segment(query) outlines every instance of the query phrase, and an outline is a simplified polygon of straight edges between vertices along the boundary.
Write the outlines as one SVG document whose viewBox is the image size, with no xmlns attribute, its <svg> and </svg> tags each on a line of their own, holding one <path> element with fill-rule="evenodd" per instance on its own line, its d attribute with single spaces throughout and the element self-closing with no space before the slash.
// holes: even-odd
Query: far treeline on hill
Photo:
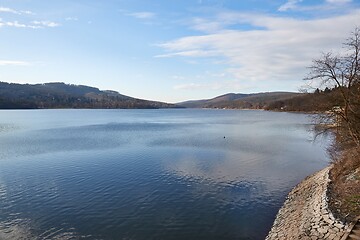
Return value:
<svg viewBox="0 0 360 240">
<path fill-rule="evenodd" d="M 338 98 L 339 90 L 335 88 L 331 89 L 326 88 L 324 91 L 317 90 L 313 93 L 273 92 L 245 94 L 237 93 L 231 93 L 219 96 L 211 99 L 188 101 L 175 104 L 144 100 L 130 97 L 111 90 L 100 90 L 94 87 L 61 83 L 59 82 L 39 84 L 20 84 L 0 82 L 0 109 L 41 109 L 64 108 L 127 109 L 147 109 L 170 108 L 205 108 L 228 109 L 260 109 L 280 111 L 298 111 L 307 112 L 326 111 L 341 103 L 335 103 Z M 335 100 L 336 101 L 329 101 L 329 97 Z"/>
<path fill-rule="evenodd" d="M 125 109 L 140 108 L 145 109 L 168 108 L 173 108 L 178 107 L 177 105 L 160 102 L 138 99 L 123 95 L 117 92 L 108 90 L 102 91 L 97 88 L 86 86 L 61 83 L 27 84 L 19 84 L 0 82 L 0 109 L 40 109 L 63 108 L 96 108 L 113 109 L 118 108 Z"/>
<path fill-rule="evenodd" d="M 337 88 L 331 89 L 326 88 L 322 91 L 318 89 L 313 93 L 275 92 L 259 93 L 249 94 L 237 94 L 233 93 L 227 94 L 210 99 L 202 100 L 189 101 L 177 103 L 177 105 L 189 108 L 207 108 L 230 109 L 259 109 L 279 111 L 290 111 L 313 112 L 322 112 L 330 110 L 334 107 L 341 105 L 341 100 L 337 101 L 340 92 Z M 329 102 L 329 98 L 334 100 L 330 101 Z"/>
</svg>

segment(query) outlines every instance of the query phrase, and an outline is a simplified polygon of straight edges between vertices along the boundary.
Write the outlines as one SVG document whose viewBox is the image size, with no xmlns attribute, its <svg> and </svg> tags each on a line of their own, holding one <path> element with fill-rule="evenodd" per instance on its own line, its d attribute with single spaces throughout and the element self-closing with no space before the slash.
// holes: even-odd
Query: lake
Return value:
<svg viewBox="0 0 360 240">
<path fill-rule="evenodd" d="M 217 239 L 264 239 L 288 192 L 305 177 L 326 166 L 329 162 L 325 149 L 330 143 L 330 137 L 324 137 L 314 142 L 310 115 L 305 114 L 244 110 L 169 109 L 158 110 L 22 110 L 0 111 L 0 239 L 124 239 L 128 240 L 173 239 Z"/>
</svg>

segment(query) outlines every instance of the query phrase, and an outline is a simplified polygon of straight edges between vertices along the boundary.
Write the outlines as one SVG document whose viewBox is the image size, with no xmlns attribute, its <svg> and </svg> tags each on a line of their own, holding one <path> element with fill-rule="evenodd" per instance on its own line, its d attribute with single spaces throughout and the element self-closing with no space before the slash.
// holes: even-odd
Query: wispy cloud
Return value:
<svg viewBox="0 0 360 240">
<path fill-rule="evenodd" d="M 36 14 L 32 12 L 27 10 L 16 10 L 11 8 L 5 7 L 1 7 L 0 5 L 0 12 L 2 12 L 14 14 L 21 15 L 25 14 L 30 15 L 34 15 Z"/>
<path fill-rule="evenodd" d="M 156 15 L 155 13 L 151 12 L 135 12 L 131 13 L 128 13 L 125 15 L 133 17 L 140 19 L 151 19 L 155 17 Z"/>
<path fill-rule="evenodd" d="M 288 0 L 285 4 L 281 5 L 278 9 L 280 11 L 286 11 L 292 9 L 294 9 L 298 7 L 297 4 L 303 1 L 301 0 Z"/>
<path fill-rule="evenodd" d="M 281 86 L 281 81 L 290 81 L 297 82 L 303 78 L 311 61 L 320 51 L 339 50 L 343 41 L 360 21 L 360 8 L 344 14 L 335 16 L 307 20 L 288 17 L 276 17 L 267 15 L 236 12 L 224 12 L 217 15 L 215 19 L 209 20 L 223 25 L 223 28 L 211 33 L 206 32 L 201 35 L 187 36 L 160 44 L 159 46 L 167 52 L 156 57 L 181 57 L 187 60 L 191 58 L 198 58 L 217 57 L 225 60 L 227 67 L 225 71 L 233 77 L 233 84 L 238 84 L 244 82 L 255 85 L 277 84 Z M 191 83 L 187 85 L 178 85 L 176 89 L 185 89 L 205 87 L 204 84 Z M 241 25 L 252 26 L 252 29 L 240 30 L 230 29 L 235 25 L 241 29 Z"/>
<path fill-rule="evenodd" d="M 326 0 L 327 3 L 338 4 L 343 4 L 352 2 L 352 0 Z"/>
<path fill-rule="evenodd" d="M 29 62 L 21 61 L 4 60 L 0 60 L 0 66 L 27 66 L 31 64 Z"/>
<path fill-rule="evenodd" d="M 19 12 L 13 9 L 5 7 L 0 7 L 0 12 L 4 12 L 8 13 L 19 14 Z"/>
<path fill-rule="evenodd" d="M 7 26 L 21 28 L 23 28 L 30 27 L 26 25 L 18 22 L 19 21 L 14 21 L 12 22 L 5 22 L 6 27 Z"/>
<path fill-rule="evenodd" d="M 55 27 L 60 26 L 60 24 L 52 21 L 44 20 L 41 21 L 35 20 L 32 21 L 28 19 L 29 17 L 23 18 L 25 17 L 18 16 L 19 19 L 14 19 L 14 17 L 12 17 L 11 21 L 4 20 L 0 17 L 0 27 L 4 27 L 5 26 L 10 27 L 21 28 L 25 28 L 38 29 L 48 27 Z M 27 10 L 18 10 L 6 7 L 0 6 L 0 12 L 13 14 L 18 15 L 34 15 L 36 14 L 32 12 Z M 34 16 L 30 18 L 34 19 Z"/>
<path fill-rule="evenodd" d="M 65 20 L 68 21 L 78 21 L 78 18 L 76 17 L 66 17 Z"/>
<path fill-rule="evenodd" d="M 32 21 L 32 25 L 33 24 L 37 26 L 48 27 L 56 27 L 60 26 L 60 24 L 55 22 L 49 21 Z"/>
<path fill-rule="evenodd" d="M 182 51 L 165 54 L 157 55 L 156 54 L 155 58 L 164 58 L 177 56 L 188 57 L 206 57 L 217 56 L 220 54 L 215 50 L 189 50 L 187 51 Z"/>
<path fill-rule="evenodd" d="M 5 21 L 0 18 L 0 27 L 5 27 L 3 26 L 19 28 L 24 28 L 39 29 L 47 27 L 56 27 L 61 25 L 59 24 L 54 22 L 48 21 L 33 21 L 29 24 L 22 23 L 18 21 Z"/>
<path fill-rule="evenodd" d="M 287 2 L 282 5 L 278 8 L 278 11 L 283 12 L 291 10 L 294 11 L 312 11 L 318 13 L 316 14 L 320 14 L 322 13 L 318 11 L 335 10 L 339 10 L 337 11 L 344 10 L 349 10 L 349 7 L 352 2 L 352 0 L 326 0 L 322 2 L 319 1 L 319 3 L 314 5 L 302 5 L 303 0 L 288 0 Z"/>
<path fill-rule="evenodd" d="M 198 18 L 194 18 L 191 20 L 192 24 L 192 28 L 195 30 L 206 32 L 214 32 L 219 30 L 223 27 L 224 23 L 216 21 L 210 21 L 202 18 L 196 17 Z"/>
</svg>

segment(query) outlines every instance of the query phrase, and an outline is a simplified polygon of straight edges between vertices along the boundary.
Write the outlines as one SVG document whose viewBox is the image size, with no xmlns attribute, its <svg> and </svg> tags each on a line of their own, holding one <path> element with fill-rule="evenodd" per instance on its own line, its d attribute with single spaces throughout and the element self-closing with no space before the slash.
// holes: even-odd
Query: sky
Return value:
<svg viewBox="0 0 360 240">
<path fill-rule="evenodd" d="M 298 91 L 304 84 L 304 79 L 314 58 L 318 58 L 322 53 L 331 51 L 336 53 L 342 51 L 342 44 L 355 28 L 360 26 L 360 0 L 320 0 L 316 1 L 298 0 L 110 0 L 61 0 L 55 1 L 33 0 L 0 0 L 0 82 L 27 83 L 63 82 L 71 84 L 94 86 L 104 90 L 114 90 L 126 95 L 139 98 L 173 103 L 193 99 L 211 98 L 226 93 L 247 93 L 277 91 Z"/>
</svg>

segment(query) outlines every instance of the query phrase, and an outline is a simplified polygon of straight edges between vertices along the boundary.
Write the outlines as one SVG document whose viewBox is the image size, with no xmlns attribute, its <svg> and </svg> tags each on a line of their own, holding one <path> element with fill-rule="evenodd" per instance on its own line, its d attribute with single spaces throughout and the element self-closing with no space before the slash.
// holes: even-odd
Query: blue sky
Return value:
<svg viewBox="0 0 360 240">
<path fill-rule="evenodd" d="M 108 88 L 133 97 L 170 102 L 207 98 L 230 92 L 296 91 L 302 86 L 311 61 L 323 52 L 332 51 L 337 52 L 341 50 L 341 44 L 355 27 L 360 25 L 360 0 L 325 0 L 321 1 L 293 0 L 244 0 L 240 1 L 230 0 L 109 0 L 105 1 L 85 0 L 67 0 L 55 1 L 33 0 L 0 0 L 0 81 L 19 83 L 61 82 L 94 86 L 104 90 Z"/>
</svg>

